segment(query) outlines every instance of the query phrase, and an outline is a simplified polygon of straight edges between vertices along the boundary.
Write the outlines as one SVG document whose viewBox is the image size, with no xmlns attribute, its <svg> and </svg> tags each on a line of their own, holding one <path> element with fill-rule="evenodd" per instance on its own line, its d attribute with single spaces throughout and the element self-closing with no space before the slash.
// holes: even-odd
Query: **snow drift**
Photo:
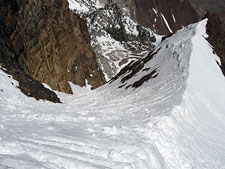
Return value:
<svg viewBox="0 0 225 169">
<path fill-rule="evenodd" d="M 207 19 L 198 23 L 191 25 L 179 31 L 171 37 L 165 40 L 155 49 L 155 53 L 152 59 L 148 60 L 138 72 L 124 82 L 121 82 L 123 78 L 131 74 L 132 70 L 126 72 L 120 76 L 112 83 L 104 86 L 94 91 L 87 91 L 73 85 L 74 90 L 81 92 L 78 96 L 70 96 L 58 93 L 64 104 L 54 104 L 47 102 L 38 102 L 21 94 L 10 82 L 17 83 L 1 71 L 0 78 L 0 156 L 0 168 L 75 168 L 89 168 L 160 169 L 218 169 L 225 168 L 225 107 L 223 103 L 225 99 L 225 82 L 224 77 L 218 65 L 219 60 L 209 43 L 205 40 Z M 154 70 L 156 76 L 145 81 L 137 88 L 131 86 L 135 83 Z"/>
</svg>

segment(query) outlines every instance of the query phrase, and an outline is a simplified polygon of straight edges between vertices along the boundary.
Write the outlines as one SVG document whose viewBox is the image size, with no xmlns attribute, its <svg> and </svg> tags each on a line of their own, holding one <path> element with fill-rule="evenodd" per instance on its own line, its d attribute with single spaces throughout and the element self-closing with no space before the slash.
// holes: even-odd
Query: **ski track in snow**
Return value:
<svg viewBox="0 0 225 169">
<path fill-rule="evenodd" d="M 64 104 L 54 104 L 49 102 L 39 101 L 24 96 L 16 87 L 19 84 L 1 70 L 0 73 L 0 169 L 36 169 L 78 169 L 93 168 L 104 169 L 109 168 L 118 169 L 225 169 L 225 109 L 224 105 L 225 95 L 225 80 L 215 60 L 219 58 L 213 53 L 208 43 L 204 38 L 206 19 L 197 24 L 188 26 L 159 45 L 160 51 L 144 68 L 156 65 L 159 73 L 158 77 L 150 80 L 137 89 L 117 89 L 120 84 L 119 79 L 111 84 L 106 85 L 94 91 L 89 91 L 72 85 L 73 90 L 80 94 L 74 96 L 58 93 Z M 141 72 L 127 83 L 137 80 L 146 73 Z"/>
</svg>

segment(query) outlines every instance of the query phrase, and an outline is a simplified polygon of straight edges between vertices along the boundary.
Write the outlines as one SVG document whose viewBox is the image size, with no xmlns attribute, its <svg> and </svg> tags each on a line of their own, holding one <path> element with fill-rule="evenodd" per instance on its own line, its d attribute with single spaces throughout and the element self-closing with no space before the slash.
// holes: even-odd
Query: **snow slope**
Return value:
<svg viewBox="0 0 225 169">
<path fill-rule="evenodd" d="M 219 169 L 225 168 L 225 107 L 223 103 L 225 98 L 225 81 L 217 62 L 218 58 L 213 52 L 212 48 L 205 39 L 205 26 L 208 20 L 204 20 L 181 30 L 171 37 L 165 40 L 159 45 L 157 53 L 153 59 L 146 63 L 144 69 L 151 67 L 151 69 L 157 68 L 158 76 L 146 82 L 139 88 L 117 89 L 121 83 L 119 79 L 96 90 L 90 91 L 74 86 L 73 89 L 81 93 L 76 97 L 58 93 L 64 104 L 54 104 L 42 101 L 38 102 L 33 99 L 25 97 L 16 87 L 17 83 L 0 70 L 0 168 L 6 169 L 10 168 L 21 169 L 39 168 L 54 169 L 104 168 L 123 169 Z M 127 85 L 132 83 L 146 74 L 146 71 L 140 71 L 136 76 L 127 81 Z"/>
</svg>

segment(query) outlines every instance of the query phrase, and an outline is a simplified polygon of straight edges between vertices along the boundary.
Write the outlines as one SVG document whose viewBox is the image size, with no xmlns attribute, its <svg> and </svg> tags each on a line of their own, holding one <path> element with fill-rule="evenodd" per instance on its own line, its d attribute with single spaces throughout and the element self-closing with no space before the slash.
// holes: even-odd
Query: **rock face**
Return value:
<svg viewBox="0 0 225 169">
<path fill-rule="evenodd" d="M 186 26 L 198 20 L 198 16 L 196 12 L 192 6 L 190 4 L 188 0 L 135 0 L 130 0 L 130 4 L 131 4 L 129 8 L 131 12 L 130 11 L 131 14 L 138 23 L 153 30 L 158 34 L 168 35 L 168 34 L 176 31 L 180 29 L 184 26 Z"/>
<path fill-rule="evenodd" d="M 36 98 L 38 100 L 42 99 L 58 103 L 61 101 L 56 94 L 43 86 L 42 82 L 46 83 L 53 89 L 69 93 L 73 93 L 68 83 L 70 81 L 81 86 L 90 85 L 95 88 L 105 83 L 105 80 L 101 70 L 100 70 L 96 61 L 96 57 L 94 52 L 90 45 L 90 40 L 89 35 L 85 21 L 75 14 L 70 11 L 66 0 L 44 1 L 40 1 L 0 0 L 0 68 L 9 74 L 20 83 L 19 84 L 18 88 L 27 96 Z"/>
<path fill-rule="evenodd" d="M 15 15 L 16 13 L 18 8 L 16 3 L 12 1 L 7 2 L 7 0 L 0 0 L 0 61 L 1 63 L 6 62 L 11 62 L 15 57 L 15 52 L 14 48 L 10 39 L 10 36 L 13 31 L 14 27 L 15 29 L 16 23 Z"/>
<path fill-rule="evenodd" d="M 207 33 L 209 36 L 207 40 L 213 45 L 215 51 L 220 58 L 221 62 L 221 68 L 223 72 L 224 76 L 225 74 L 225 32 L 222 26 L 222 23 L 218 15 L 216 14 L 207 13 L 206 18 L 208 18 L 207 29 Z"/>
<path fill-rule="evenodd" d="M 18 7 L 16 1 L 12 0 L 8 1 L 9 0 L 0 0 L 0 68 L 7 73 L 11 75 L 15 79 L 19 82 L 19 84 L 18 88 L 27 96 L 36 98 L 38 100 L 42 99 L 57 103 L 61 102 L 60 101 L 60 100 L 55 93 L 46 88 L 39 82 L 35 80 L 27 74 L 19 64 L 17 60 L 18 56 L 17 56 L 13 45 L 11 39 L 10 41 L 10 36 L 13 32 L 16 26 L 17 21 L 17 17 Z"/>
<path fill-rule="evenodd" d="M 47 83 L 52 89 L 68 93 L 73 93 L 68 82 L 69 81 L 81 86 L 91 85 L 93 89 L 105 84 L 105 80 L 102 72 L 99 68 L 97 63 L 95 54 L 90 44 L 89 34 L 87 29 L 86 22 L 77 15 L 69 10 L 68 4 L 67 0 L 33 1 L 25 0 L 23 1 L 18 1 L 18 5 L 17 24 L 10 38 L 12 40 L 16 53 L 18 61 L 28 74 L 29 74 L 35 79 L 41 82 Z"/>
</svg>

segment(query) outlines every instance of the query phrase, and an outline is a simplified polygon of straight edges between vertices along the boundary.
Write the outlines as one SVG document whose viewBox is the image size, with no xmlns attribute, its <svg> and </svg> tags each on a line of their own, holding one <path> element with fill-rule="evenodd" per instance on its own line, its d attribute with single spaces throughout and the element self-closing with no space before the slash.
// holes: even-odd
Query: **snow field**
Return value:
<svg viewBox="0 0 225 169">
<path fill-rule="evenodd" d="M 143 69 L 151 67 L 150 71 L 157 68 L 158 76 L 146 82 L 138 89 L 117 89 L 121 84 L 120 79 L 93 91 L 75 86 L 71 87 L 77 95 L 68 95 L 61 93 L 57 93 L 64 104 L 55 104 L 43 101 L 36 101 L 23 95 L 16 86 L 17 82 L 0 70 L 0 124 L 0 168 L 6 169 L 10 168 L 19 169 L 41 168 L 46 169 L 86 169 L 93 168 L 104 169 L 108 168 L 117 169 L 225 169 L 225 122 L 225 107 L 223 103 L 225 98 L 224 83 L 224 78 L 216 62 L 219 58 L 213 54 L 212 49 L 205 39 L 205 26 L 207 20 L 191 25 L 179 31 L 174 35 L 160 44 L 157 49 L 158 53 Z M 150 72 L 140 71 L 137 75 L 128 81 L 126 85 L 131 84 Z"/>
</svg>

